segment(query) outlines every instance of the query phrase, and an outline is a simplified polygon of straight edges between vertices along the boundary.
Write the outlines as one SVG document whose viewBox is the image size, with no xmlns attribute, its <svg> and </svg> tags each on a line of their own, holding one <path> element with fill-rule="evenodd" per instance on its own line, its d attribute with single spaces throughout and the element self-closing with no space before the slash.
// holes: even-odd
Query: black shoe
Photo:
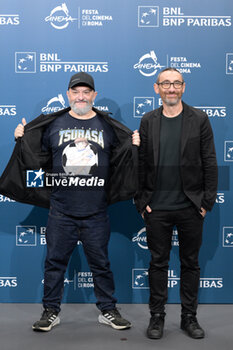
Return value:
<svg viewBox="0 0 233 350">
<path fill-rule="evenodd" d="M 189 336 L 195 339 L 200 339 L 205 337 L 205 333 L 203 329 L 200 326 L 197 320 L 196 316 L 195 316 L 191 314 L 186 314 L 181 316 L 181 329 L 187 332 Z"/>
<path fill-rule="evenodd" d="M 104 324 L 109 325 L 113 328 L 119 330 L 126 329 L 131 327 L 131 323 L 122 317 L 118 310 L 115 308 L 116 309 L 102 311 L 102 314 L 99 315 L 98 320 L 100 323 Z"/>
<path fill-rule="evenodd" d="M 58 316 L 58 311 L 57 313 L 54 309 L 48 308 L 46 308 L 43 312 L 41 317 L 39 321 L 35 322 L 32 327 L 33 330 L 38 331 L 50 331 L 54 326 L 59 324 L 60 323 L 60 319 Z"/>
<path fill-rule="evenodd" d="M 147 334 L 148 338 L 154 339 L 158 339 L 162 338 L 163 334 L 164 322 L 164 316 L 163 316 L 160 314 L 153 314 L 150 320 L 149 326 L 148 326 L 147 330 Z"/>
</svg>

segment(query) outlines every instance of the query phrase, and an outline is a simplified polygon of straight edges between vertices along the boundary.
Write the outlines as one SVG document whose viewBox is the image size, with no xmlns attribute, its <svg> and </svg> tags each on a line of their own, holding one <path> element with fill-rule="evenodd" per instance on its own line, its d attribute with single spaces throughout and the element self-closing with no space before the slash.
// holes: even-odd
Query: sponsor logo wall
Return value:
<svg viewBox="0 0 233 350">
<path fill-rule="evenodd" d="M 106 112 L 112 112 L 113 117 L 127 125 L 131 130 L 138 129 L 144 114 L 161 106 L 161 99 L 154 93 L 153 86 L 160 71 L 169 66 L 178 69 L 183 75 L 186 85 L 184 101 L 207 113 L 214 132 L 217 157 L 219 166 L 219 185 L 215 207 L 205 218 L 203 240 L 200 256 L 201 277 L 199 299 L 200 303 L 233 303 L 232 279 L 233 217 L 233 104 L 232 96 L 233 86 L 233 30 L 232 25 L 233 3 L 229 0 L 206 2 L 198 0 L 193 3 L 182 0 L 154 1 L 131 0 L 114 2 L 88 0 L 70 1 L 43 0 L 31 3 L 25 0 L 0 3 L 0 41 L 2 52 L 0 60 L 1 92 L 0 96 L 1 150 L 0 173 L 5 167 L 14 148 L 14 129 L 24 116 L 28 122 L 42 113 L 47 114 L 56 112 L 68 106 L 66 92 L 70 76 L 78 72 L 86 72 L 93 75 L 98 93 L 94 107 Z M 48 210 L 19 203 L 0 194 L 0 297 L 2 302 L 40 302 L 43 290 L 43 263 L 46 252 L 46 227 Z M 148 273 L 150 255 L 147 245 L 145 224 L 131 201 L 115 204 L 109 208 L 112 234 L 109 246 L 109 253 L 114 274 L 118 301 L 124 303 L 147 303 L 149 298 Z M 93 279 L 83 252 L 82 243 L 77 241 L 77 246 L 70 261 L 64 281 L 64 302 L 94 302 Z M 173 303 L 179 302 L 180 269 L 179 264 L 179 234 L 174 226 L 168 278 L 169 295 L 168 302 Z M 56 179 L 47 176 L 42 169 L 27 169 L 27 186 L 37 188 L 51 185 Z"/>
</svg>

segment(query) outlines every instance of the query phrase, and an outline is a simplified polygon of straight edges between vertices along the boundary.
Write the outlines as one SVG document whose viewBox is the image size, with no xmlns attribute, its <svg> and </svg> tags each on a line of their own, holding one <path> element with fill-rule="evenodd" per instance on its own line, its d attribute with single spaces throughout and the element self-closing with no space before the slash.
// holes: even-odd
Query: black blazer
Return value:
<svg viewBox="0 0 233 350">
<path fill-rule="evenodd" d="M 211 210 L 215 202 L 217 189 L 217 165 L 215 149 L 212 129 L 207 114 L 200 110 L 194 108 L 183 103 L 183 114 L 181 140 L 180 155 L 180 172 L 183 186 L 183 190 L 186 195 L 198 209 L 202 207 L 207 210 Z M 159 161 L 160 125 L 161 115 L 163 106 L 144 115 L 141 121 L 140 129 L 141 145 L 139 151 L 139 190 L 135 199 L 135 203 L 139 212 L 143 212 L 145 208 L 150 202 L 156 183 L 157 170 Z"/>
</svg>

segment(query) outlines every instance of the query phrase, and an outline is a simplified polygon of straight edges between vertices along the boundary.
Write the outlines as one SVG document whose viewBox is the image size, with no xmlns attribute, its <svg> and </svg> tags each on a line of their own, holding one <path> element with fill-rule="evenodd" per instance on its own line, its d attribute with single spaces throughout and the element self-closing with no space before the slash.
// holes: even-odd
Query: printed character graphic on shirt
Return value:
<svg viewBox="0 0 233 350">
<path fill-rule="evenodd" d="M 53 158 L 52 170 L 54 181 L 52 185 L 51 201 L 54 208 L 69 215 L 80 216 L 86 216 L 106 209 L 107 205 L 107 190 L 110 177 L 110 157 L 114 149 L 119 143 L 118 139 L 112 127 L 98 114 L 94 117 L 90 119 L 84 120 L 74 118 L 67 112 L 57 118 L 48 125 L 43 134 L 43 151 L 47 152 L 51 151 Z"/>
<path fill-rule="evenodd" d="M 67 145 L 64 149 L 62 155 L 62 165 L 64 170 L 66 174 L 71 175 L 91 175 L 91 170 L 93 166 L 98 166 L 98 153 L 97 149 L 93 144 L 89 143 L 86 138 L 76 138 L 73 142 Z"/>
</svg>

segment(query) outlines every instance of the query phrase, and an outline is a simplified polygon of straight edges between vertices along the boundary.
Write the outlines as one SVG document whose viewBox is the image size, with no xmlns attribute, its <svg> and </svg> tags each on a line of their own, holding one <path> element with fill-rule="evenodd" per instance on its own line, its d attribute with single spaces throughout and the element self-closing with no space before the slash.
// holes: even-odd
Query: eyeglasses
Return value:
<svg viewBox="0 0 233 350">
<path fill-rule="evenodd" d="M 168 89 L 171 87 L 171 86 L 172 84 L 175 89 L 179 89 L 183 86 L 184 82 L 183 80 L 183 82 L 179 81 L 171 82 L 167 81 L 163 81 L 165 82 L 157 83 L 157 85 L 161 85 L 163 87 L 161 88 Z"/>
</svg>

